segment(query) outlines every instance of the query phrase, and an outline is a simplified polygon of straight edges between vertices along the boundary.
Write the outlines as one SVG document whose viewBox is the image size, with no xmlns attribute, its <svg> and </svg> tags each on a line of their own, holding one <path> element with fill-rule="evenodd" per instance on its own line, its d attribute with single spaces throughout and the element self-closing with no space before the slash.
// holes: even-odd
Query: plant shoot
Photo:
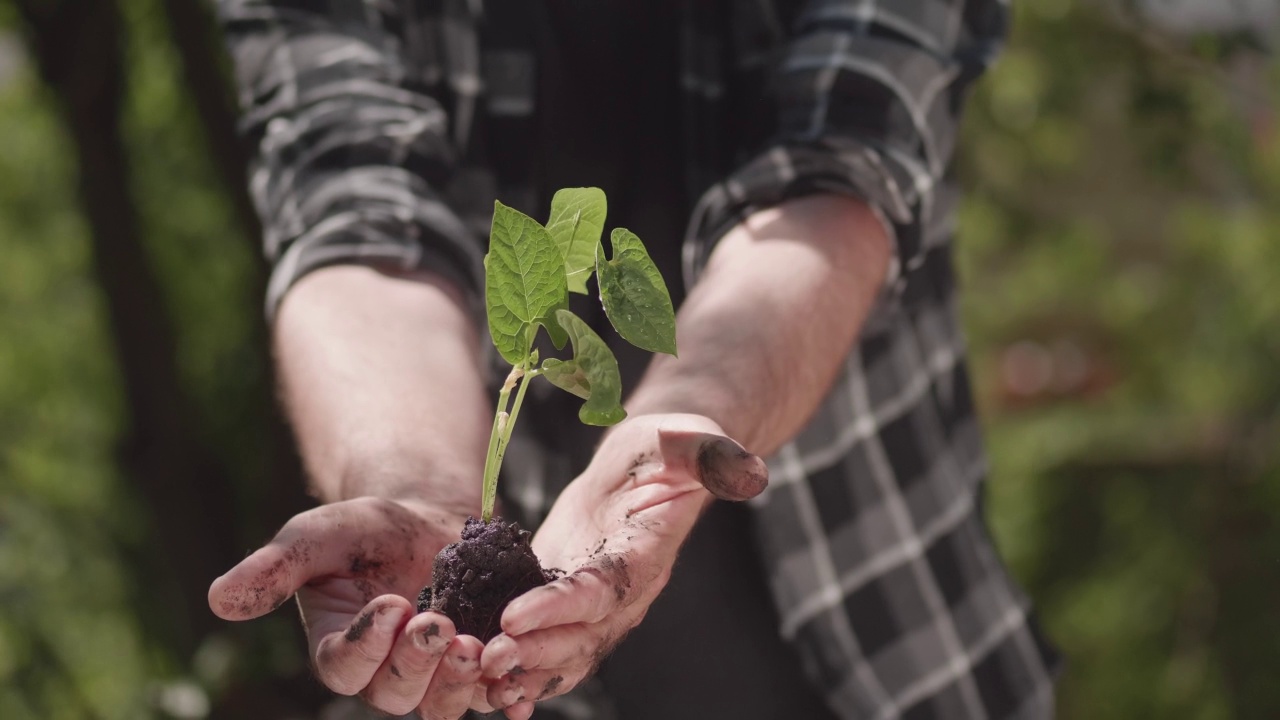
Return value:
<svg viewBox="0 0 1280 720">
<path fill-rule="evenodd" d="M 627 229 L 615 228 L 610 235 L 612 258 L 606 258 L 602 240 L 607 208 L 605 194 L 599 188 L 568 188 L 556 192 L 546 226 L 516 210 L 496 201 L 485 268 L 485 304 L 490 334 L 497 351 L 512 367 L 500 390 L 483 475 L 482 522 L 491 520 L 499 471 L 530 381 L 539 376 L 584 400 L 578 416 L 586 424 L 609 427 L 627 416 L 621 405 L 621 381 L 617 361 L 605 342 L 587 324 L 568 309 L 569 293 L 588 294 L 588 279 L 596 274 L 600 301 L 611 324 L 622 338 L 645 350 L 676 355 L 674 311 L 666 285 L 639 238 Z M 571 345 L 572 357 L 540 359 L 534 345 L 539 329 L 544 329 L 557 351 Z"/>
</svg>

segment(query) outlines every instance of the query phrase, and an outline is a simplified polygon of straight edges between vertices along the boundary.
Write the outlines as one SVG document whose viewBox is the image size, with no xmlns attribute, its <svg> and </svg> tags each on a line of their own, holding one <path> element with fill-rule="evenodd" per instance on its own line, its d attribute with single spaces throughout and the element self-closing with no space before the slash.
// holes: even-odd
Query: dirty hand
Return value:
<svg viewBox="0 0 1280 720">
<path fill-rule="evenodd" d="M 564 569 L 569 574 L 510 602 L 501 619 L 504 632 L 486 645 L 480 661 L 489 689 L 486 698 L 472 707 L 480 711 L 504 707 L 512 720 L 525 720 L 532 712 L 532 702 L 563 694 L 580 682 L 642 618 L 668 580 L 679 548 L 711 499 L 746 500 L 762 491 L 768 479 L 764 462 L 725 436 L 719 425 L 700 415 L 662 414 L 629 418 L 609 432 L 586 471 L 566 487 L 533 539 L 533 547 L 544 567 Z"/>
<path fill-rule="evenodd" d="M 274 539 L 213 582 L 209 592 L 209 605 L 220 618 L 245 621 L 269 613 L 296 593 L 313 665 L 320 680 L 337 694 L 360 695 L 376 709 L 396 716 L 415 711 L 428 720 L 460 718 L 470 702 L 480 676 L 479 661 L 482 644 L 474 637 L 457 635 L 450 619 L 435 613 L 414 614 L 417 591 L 430 580 L 434 555 L 444 545 L 458 538 L 464 518 L 421 504 L 364 497 L 325 505 L 299 514 L 286 523 Z"/>
</svg>

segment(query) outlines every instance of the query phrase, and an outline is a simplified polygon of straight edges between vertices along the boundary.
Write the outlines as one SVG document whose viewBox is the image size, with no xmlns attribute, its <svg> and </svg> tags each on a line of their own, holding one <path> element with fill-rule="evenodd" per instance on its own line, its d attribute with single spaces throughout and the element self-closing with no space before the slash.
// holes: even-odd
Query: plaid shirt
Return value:
<svg viewBox="0 0 1280 720">
<path fill-rule="evenodd" d="M 965 91 L 994 58 L 1006 34 L 1008 7 L 1004 0 L 778 0 L 686 0 L 680 3 L 685 185 L 693 212 L 683 246 L 686 285 L 694 283 L 717 239 L 749 213 L 789 198 L 826 191 L 861 197 L 892 224 L 897 250 L 888 285 L 836 382 L 806 428 L 770 460 L 771 486 L 753 505 L 762 556 L 781 618 L 781 634 L 797 648 L 807 674 L 839 716 L 849 718 L 1003 718 L 1052 716 L 1054 653 L 1039 636 L 1024 598 L 998 559 L 981 516 L 981 492 L 987 468 L 972 402 L 957 314 L 951 244 L 957 195 L 947 178 Z M 496 147 L 527 147 L 538 99 L 534 74 L 541 14 L 529 0 L 222 0 L 222 13 L 236 66 L 246 132 L 258 148 L 250 185 L 266 226 L 265 251 L 274 264 L 267 302 L 269 315 L 292 283 L 312 269 L 335 263 L 361 263 L 443 271 L 476 294 L 482 283 L 481 259 L 494 197 L 533 213 L 550 189 L 536 187 L 536 159 L 507 151 L 500 167 L 485 158 Z M 526 441 L 511 448 L 528 471 L 503 481 L 513 501 L 538 518 L 556 493 L 542 479 L 573 470 L 547 449 Z"/>
</svg>

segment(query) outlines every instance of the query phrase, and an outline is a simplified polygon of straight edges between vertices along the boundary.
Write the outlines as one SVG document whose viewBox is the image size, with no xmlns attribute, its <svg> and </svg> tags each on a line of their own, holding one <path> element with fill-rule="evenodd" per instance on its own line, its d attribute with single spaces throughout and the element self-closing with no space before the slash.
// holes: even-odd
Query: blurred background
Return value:
<svg viewBox="0 0 1280 720">
<path fill-rule="evenodd" d="M 1063 718 L 1280 718 L 1280 71 L 1280 2 L 1264 0 L 1019 0 L 1012 44 L 971 102 L 959 168 L 969 193 L 960 218 L 965 311 L 993 465 L 988 507 L 998 542 L 1068 660 L 1059 701 Z M 304 504 L 295 459 L 274 411 L 261 308 L 264 275 L 215 25 L 205 5 L 188 0 L 0 0 L 0 719 L 335 718 L 327 696 L 307 674 L 303 643 L 292 613 L 234 627 L 216 620 L 204 605 L 207 584 Z"/>
</svg>

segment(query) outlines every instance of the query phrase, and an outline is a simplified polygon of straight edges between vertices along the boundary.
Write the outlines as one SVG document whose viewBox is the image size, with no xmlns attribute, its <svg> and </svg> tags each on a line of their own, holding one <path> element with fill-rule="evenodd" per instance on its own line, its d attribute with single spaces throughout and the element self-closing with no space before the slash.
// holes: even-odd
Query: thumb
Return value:
<svg viewBox="0 0 1280 720">
<path fill-rule="evenodd" d="M 666 469 L 690 472 L 714 497 L 731 501 L 743 501 L 759 495 L 768 484 L 768 470 L 763 460 L 725 436 L 702 432 L 659 428 L 659 449 Z"/>
<path fill-rule="evenodd" d="M 283 604 L 306 583 L 317 576 L 340 572 L 343 568 L 340 554 L 331 550 L 335 543 L 322 543 L 299 532 L 296 518 L 282 529 L 271 542 L 250 555 L 225 574 L 214 581 L 209 589 L 208 600 L 210 607 L 218 617 L 228 620 L 249 620 L 266 614 Z"/>
</svg>

